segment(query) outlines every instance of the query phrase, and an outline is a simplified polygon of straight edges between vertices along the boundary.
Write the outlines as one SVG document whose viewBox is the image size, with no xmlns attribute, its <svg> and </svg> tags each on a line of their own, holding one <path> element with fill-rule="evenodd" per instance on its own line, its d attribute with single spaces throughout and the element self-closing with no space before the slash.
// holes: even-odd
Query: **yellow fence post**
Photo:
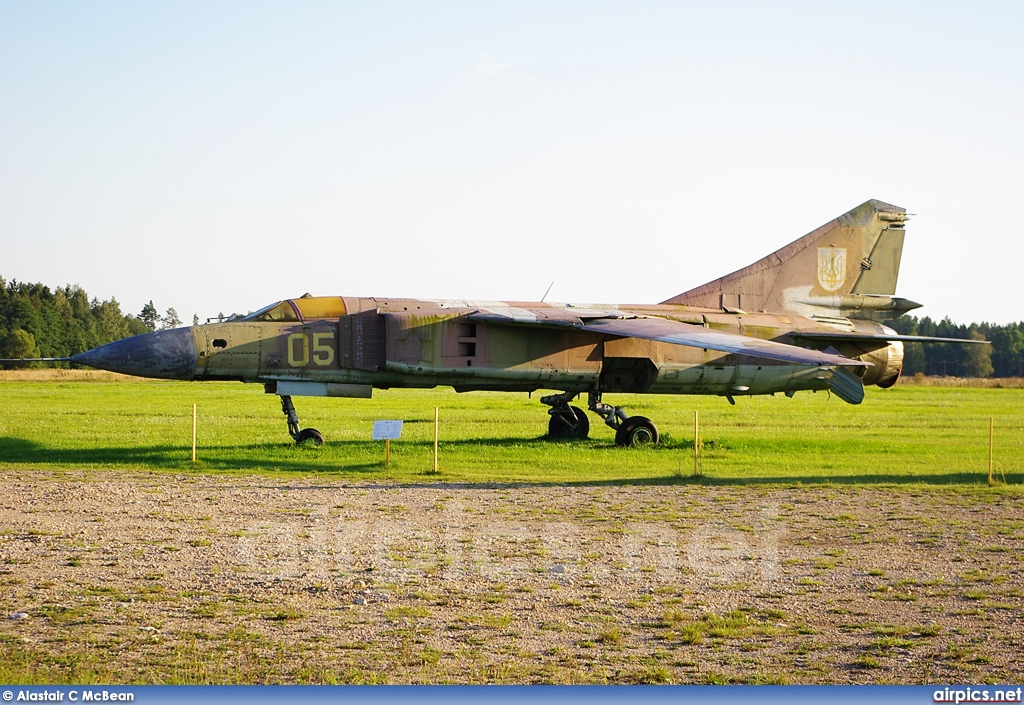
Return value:
<svg viewBox="0 0 1024 705">
<path fill-rule="evenodd" d="M 693 473 L 695 477 L 700 475 L 699 464 L 699 449 L 700 445 L 699 434 L 699 411 L 695 408 L 694 415 L 694 469 Z"/>
<path fill-rule="evenodd" d="M 192 424 L 192 462 L 193 464 L 197 462 L 196 451 L 197 419 L 197 406 L 195 402 L 193 405 Z"/>
<path fill-rule="evenodd" d="M 990 486 L 994 484 L 994 479 L 993 475 L 994 467 L 994 417 L 990 416 L 989 433 L 989 443 L 988 466 L 988 481 Z"/>
<path fill-rule="evenodd" d="M 438 450 L 439 428 L 439 407 L 435 407 L 434 430 L 433 468 L 434 473 L 439 473 L 438 460 Z"/>
</svg>

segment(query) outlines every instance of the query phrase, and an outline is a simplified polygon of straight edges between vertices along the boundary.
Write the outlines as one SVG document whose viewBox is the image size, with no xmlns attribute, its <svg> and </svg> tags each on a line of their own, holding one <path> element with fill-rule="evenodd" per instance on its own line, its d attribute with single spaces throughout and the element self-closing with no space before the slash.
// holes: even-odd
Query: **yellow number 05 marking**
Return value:
<svg viewBox="0 0 1024 705">
<path fill-rule="evenodd" d="M 321 366 L 330 366 L 333 362 L 335 358 L 335 351 L 326 343 L 334 338 L 333 333 L 329 332 L 319 332 L 312 335 L 313 345 L 313 360 L 316 365 Z"/>
<path fill-rule="evenodd" d="M 293 367 L 304 367 L 310 363 L 310 336 L 312 339 L 312 361 L 315 365 L 323 367 L 330 366 L 335 360 L 335 350 L 328 344 L 333 338 L 333 332 L 317 332 L 308 337 L 303 333 L 296 333 L 289 336 L 287 343 L 287 355 L 289 365 Z"/>
</svg>

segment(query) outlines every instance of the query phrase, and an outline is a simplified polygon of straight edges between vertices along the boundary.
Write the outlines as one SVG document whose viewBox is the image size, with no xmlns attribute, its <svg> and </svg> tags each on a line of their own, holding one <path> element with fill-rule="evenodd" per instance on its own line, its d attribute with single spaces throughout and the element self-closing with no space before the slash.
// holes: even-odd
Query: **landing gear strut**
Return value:
<svg viewBox="0 0 1024 705">
<path fill-rule="evenodd" d="M 287 416 L 289 433 L 298 445 L 310 440 L 314 446 L 319 446 L 323 444 L 324 438 L 322 434 L 317 430 L 313 428 L 299 429 L 299 421 L 295 408 L 289 395 L 281 395 L 282 412 Z"/>
<path fill-rule="evenodd" d="M 657 428 L 648 418 L 641 416 L 628 416 L 622 407 L 608 405 L 602 402 L 601 392 L 596 390 L 588 393 L 588 408 L 602 418 L 606 425 L 616 430 L 615 442 L 619 446 L 633 446 L 659 443 L 660 438 Z"/>
<path fill-rule="evenodd" d="M 616 431 L 615 441 L 618 446 L 632 446 L 659 443 L 660 437 L 657 428 L 648 418 L 641 416 L 630 416 L 620 407 L 602 403 L 601 391 L 589 391 L 588 396 L 588 408 L 603 419 L 607 425 Z M 549 411 L 548 435 L 552 438 L 585 439 L 589 436 L 589 421 L 585 412 L 579 407 L 569 405 L 577 396 L 577 392 L 565 392 L 542 397 L 541 402 L 552 407 Z"/>
<path fill-rule="evenodd" d="M 564 393 L 546 396 L 541 398 L 541 402 L 552 407 L 548 412 L 550 416 L 548 428 L 548 437 L 581 440 L 588 438 L 589 433 L 589 419 L 584 411 L 580 408 L 569 404 L 578 394 L 574 392 L 564 392 Z"/>
</svg>

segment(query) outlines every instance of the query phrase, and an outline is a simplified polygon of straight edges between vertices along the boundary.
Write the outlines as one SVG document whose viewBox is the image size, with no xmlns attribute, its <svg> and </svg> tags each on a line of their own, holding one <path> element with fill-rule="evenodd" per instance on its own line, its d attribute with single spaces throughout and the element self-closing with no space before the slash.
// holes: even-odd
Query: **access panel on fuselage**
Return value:
<svg viewBox="0 0 1024 705">
<path fill-rule="evenodd" d="M 384 318 L 375 311 L 366 311 L 343 317 L 339 320 L 340 356 L 340 367 L 375 372 L 385 366 L 385 342 L 386 328 Z"/>
<path fill-rule="evenodd" d="M 496 369 L 519 369 L 558 373 L 583 374 L 596 373 L 600 370 L 601 352 L 600 345 L 602 336 L 588 332 L 512 325 L 497 325 L 476 323 L 475 334 L 477 359 L 473 365 Z M 460 334 L 474 332 L 471 328 L 463 328 L 455 341 L 464 344 L 474 339 Z M 473 348 L 463 348 L 466 353 Z"/>
<path fill-rule="evenodd" d="M 198 362 L 200 368 L 199 377 L 220 378 L 240 379 L 253 376 L 258 372 L 262 350 L 262 326 L 258 324 L 237 323 L 233 322 L 198 327 L 205 339 L 205 343 L 199 351 Z"/>
</svg>

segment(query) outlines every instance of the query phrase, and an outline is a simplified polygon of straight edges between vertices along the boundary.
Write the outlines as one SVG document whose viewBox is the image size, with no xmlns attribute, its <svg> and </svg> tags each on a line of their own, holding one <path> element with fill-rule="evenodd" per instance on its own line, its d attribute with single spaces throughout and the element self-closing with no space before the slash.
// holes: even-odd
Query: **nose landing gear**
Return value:
<svg viewBox="0 0 1024 705">
<path fill-rule="evenodd" d="M 318 430 L 313 428 L 299 429 L 299 422 L 295 408 L 289 395 L 281 395 L 282 412 L 287 416 L 289 433 L 298 445 L 309 441 L 315 446 L 321 446 L 324 442 L 324 437 Z"/>
</svg>

